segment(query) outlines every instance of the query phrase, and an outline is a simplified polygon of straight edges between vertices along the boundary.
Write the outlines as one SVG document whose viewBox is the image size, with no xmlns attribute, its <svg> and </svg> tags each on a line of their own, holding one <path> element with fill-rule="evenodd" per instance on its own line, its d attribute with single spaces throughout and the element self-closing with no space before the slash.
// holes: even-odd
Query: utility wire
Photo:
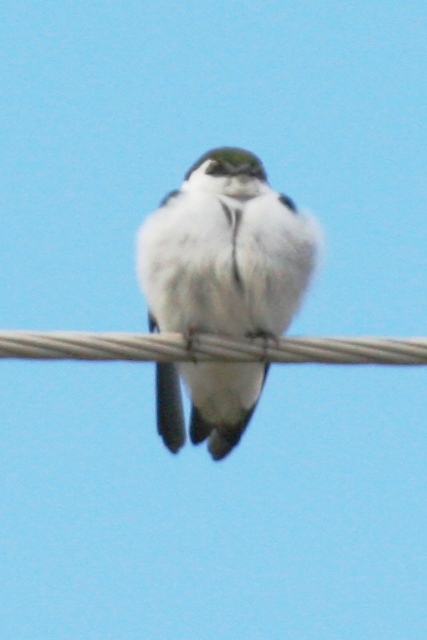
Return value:
<svg viewBox="0 0 427 640">
<path fill-rule="evenodd" d="M 208 334 L 196 334 L 189 340 L 177 333 L 147 334 L 117 332 L 97 333 L 66 331 L 49 332 L 4 330 L 0 332 L 0 358 L 55 360 L 130 361 L 155 361 L 159 362 L 188 361 L 256 362 L 346 364 L 427 365 L 427 337 L 414 338 L 338 337 L 286 337 L 278 339 L 234 339 Z"/>
</svg>

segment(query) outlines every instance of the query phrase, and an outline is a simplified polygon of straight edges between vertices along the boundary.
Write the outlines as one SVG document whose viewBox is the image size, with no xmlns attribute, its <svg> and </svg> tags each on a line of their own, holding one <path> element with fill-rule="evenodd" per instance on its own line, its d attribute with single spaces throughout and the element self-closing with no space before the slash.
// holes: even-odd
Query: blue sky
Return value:
<svg viewBox="0 0 427 640">
<path fill-rule="evenodd" d="M 197 2 L 36 2 L 4 0 L 0 9 L 1 59 L 1 175 L 0 325 L 4 328 L 145 331 L 146 308 L 134 276 L 134 238 L 137 227 L 168 190 L 179 186 L 186 168 L 208 148 L 225 144 L 246 147 L 262 157 L 272 185 L 316 213 L 325 231 L 327 246 L 324 266 L 291 334 L 426 336 L 427 240 L 426 117 L 427 9 L 424 1 L 339 3 L 334 1 L 201 3 Z M 176 458 L 166 452 L 154 430 L 153 364 L 3 361 L 0 365 L 0 398 L 3 416 L 0 449 L 1 638 L 8 639 L 159 639 L 424 640 L 427 634 L 426 369 L 420 368 L 293 365 L 273 368 L 256 414 L 239 448 L 224 463 L 213 464 L 203 447 L 186 447 Z"/>
</svg>

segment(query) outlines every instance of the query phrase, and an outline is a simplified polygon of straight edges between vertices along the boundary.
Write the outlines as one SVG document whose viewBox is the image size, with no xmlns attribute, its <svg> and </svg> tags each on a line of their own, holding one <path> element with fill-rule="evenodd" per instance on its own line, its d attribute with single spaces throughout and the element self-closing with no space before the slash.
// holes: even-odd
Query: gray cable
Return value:
<svg viewBox="0 0 427 640">
<path fill-rule="evenodd" d="M 51 332 L 4 330 L 0 332 L 0 358 L 38 359 L 59 360 L 64 359 L 106 361 L 112 360 L 169 362 L 174 361 L 214 361 L 245 362 L 266 361 L 278 363 L 370 364 L 405 365 L 427 365 L 427 338 L 391 338 L 359 337 L 351 338 L 315 337 L 268 339 L 234 339 L 205 334 L 197 334 L 191 338 L 191 344 L 180 334 L 173 333 L 155 334 L 120 333 L 97 333 L 66 331 Z"/>
</svg>

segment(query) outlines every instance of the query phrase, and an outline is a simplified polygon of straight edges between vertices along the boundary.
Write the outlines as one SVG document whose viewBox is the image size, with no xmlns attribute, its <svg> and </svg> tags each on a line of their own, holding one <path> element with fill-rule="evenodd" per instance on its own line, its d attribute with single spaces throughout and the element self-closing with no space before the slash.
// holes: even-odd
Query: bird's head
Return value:
<svg viewBox="0 0 427 640">
<path fill-rule="evenodd" d="M 185 175 L 185 186 L 186 190 L 202 189 L 240 199 L 247 199 L 260 195 L 268 185 L 266 172 L 260 159 L 250 152 L 242 149 L 230 147 L 222 147 L 207 152 L 192 165 Z"/>
</svg>

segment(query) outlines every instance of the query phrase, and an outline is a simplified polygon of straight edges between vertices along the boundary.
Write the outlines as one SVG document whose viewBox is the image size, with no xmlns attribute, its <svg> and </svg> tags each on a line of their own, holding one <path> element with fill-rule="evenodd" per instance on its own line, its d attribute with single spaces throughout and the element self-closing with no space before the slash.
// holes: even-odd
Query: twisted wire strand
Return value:
<svg viewBox="0 0 427 640">
<path fill-rule="evenodd" d="M 160 362 L 183 361 L 263 362 L 284 363 L 363 364 L 398 365 L 427 365 L 427 337 L 406 338 L 346 337 L 286 337 L 278 339 L 236 339 L 209 334 L 197 334 L 191 338 L 191 344 L 183 335 L 175 333 L 147 334 L 116 332 L 100 333 L 61 331 L 52 332 L 5 330 L 0 332 L 0 358 L 56 360 L 129 361 L 155 361 Z"/>
</svg>

